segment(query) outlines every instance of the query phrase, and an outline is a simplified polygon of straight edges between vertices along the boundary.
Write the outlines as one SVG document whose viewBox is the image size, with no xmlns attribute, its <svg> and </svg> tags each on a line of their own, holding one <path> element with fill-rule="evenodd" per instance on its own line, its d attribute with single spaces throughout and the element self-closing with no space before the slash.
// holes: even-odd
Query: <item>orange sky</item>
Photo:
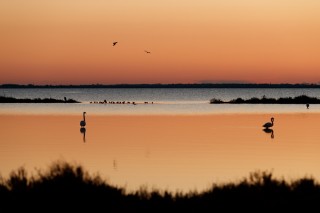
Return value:
<svg viewBox="0 0 320 213">
<path fill-rule="evenodd" d="M 85 84 L 100 83 L 107 84 L 130 83 L 186 83 L 234 81 L 265 83 L 320 83 L 320 0 L 203 0 L 199 1 L 189 0 L 107 0 L 2 0 L 0 4 L 0 84 L 8 83 L 59 84 Z M 111 46 L 113 41 L 119 42 L 115 47 Z M 144 50 L 152 51 L 147 55 Z"/>
</svg>

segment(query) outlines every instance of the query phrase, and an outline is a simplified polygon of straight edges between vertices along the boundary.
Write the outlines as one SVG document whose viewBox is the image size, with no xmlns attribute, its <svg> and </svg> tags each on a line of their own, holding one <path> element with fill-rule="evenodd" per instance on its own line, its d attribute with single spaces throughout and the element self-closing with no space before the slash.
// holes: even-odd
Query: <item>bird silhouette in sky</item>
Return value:
<svg viewBox="0 0 320 213">
<path fill-rule="evenodd" d="M 113 42 L 113 46 L 114 46 L 119 42 Z"/>
<path fill-rule="evenodd" d="M 146 53 L 150 54 L 151 52 L 145 50 Z"/>
</svg>

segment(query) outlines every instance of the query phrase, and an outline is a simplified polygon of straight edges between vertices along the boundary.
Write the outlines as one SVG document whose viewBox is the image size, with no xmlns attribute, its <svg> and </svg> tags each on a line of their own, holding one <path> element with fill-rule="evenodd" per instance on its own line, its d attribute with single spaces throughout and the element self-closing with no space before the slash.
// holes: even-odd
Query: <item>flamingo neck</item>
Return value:
<svg viewBox="0 0 320 213">
<path fill-rule="evenodd" d="M 85 114 L 83 114 L 83 119 L 85 122 Z"/>
</svg>

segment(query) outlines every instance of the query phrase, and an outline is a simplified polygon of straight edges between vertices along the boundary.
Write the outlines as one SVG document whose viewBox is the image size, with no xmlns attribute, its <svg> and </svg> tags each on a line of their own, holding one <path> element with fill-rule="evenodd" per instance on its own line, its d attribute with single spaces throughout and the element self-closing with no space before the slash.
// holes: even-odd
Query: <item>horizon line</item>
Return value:
<svg viewBox="0 0 320 213">
<path fill-rule="evenodd" d="M 221 83 L 148 83 L 132 84 L 128 83 L 114 84 L 102 84 L 98 83 L 94 84 L 13 84 L 15 83 L 0 84 L 0 88 L 320 88 L 320 83 L 241 83 L 243 82 L 227 83 L 223 82 Z"/>
</svg>

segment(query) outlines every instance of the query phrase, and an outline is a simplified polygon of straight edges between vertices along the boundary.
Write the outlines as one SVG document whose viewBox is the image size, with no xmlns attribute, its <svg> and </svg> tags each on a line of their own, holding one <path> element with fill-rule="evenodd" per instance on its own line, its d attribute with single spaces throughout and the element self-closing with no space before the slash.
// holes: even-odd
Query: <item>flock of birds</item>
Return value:
<svg viewBox="0 0 320 213">
<path fill-rule="evenodd" d="M 117 45 L 118 42 L 116 40 L 114 43 L 113 41 L 113 46 Z M 145 50 L 144 49 L 145 53 L 150 54 L 152 52 Z"/>
</svg>

